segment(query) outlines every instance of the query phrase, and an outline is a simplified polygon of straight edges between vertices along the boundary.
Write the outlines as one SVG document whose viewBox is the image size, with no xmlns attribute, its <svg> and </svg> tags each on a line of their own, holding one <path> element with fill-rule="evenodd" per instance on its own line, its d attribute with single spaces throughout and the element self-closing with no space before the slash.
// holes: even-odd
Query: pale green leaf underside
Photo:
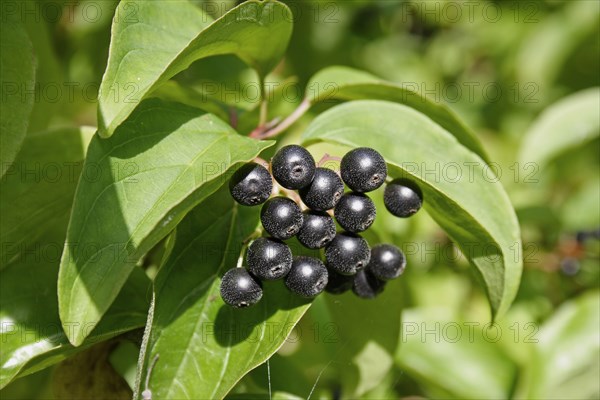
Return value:
<svg viewBox="0 0 600 400">
<path fill-rule="evenodd" d="M 108 139 L 92 138 L 76 193 L 65 247 L 62 257 L 58 284 L 60 313 L 63 324 L 71 322 L 95 324 L 109 307 L 140 257 L 167 235 L 192 207 L 214 192 L 227 179 L 224 175 L 235 164 L 252 159 L 272 143 L 257 141 L 238 135 L 231 127 L 212 115 L 186 106 L 151 99 L 141 104 L 127 121 Z M 70 332 L 69 340 L 76 346 L 85 339 L 85 331 Z"/>
<path fill-rule="evenodd" d="M 220 296 L 219 288 L 222 275 L 236 264 L 243 240 L 255 230 L 260 207 L 245 207 L 235 204 L 225 186 L 194 209 L 177 227 L 172 251 L 155 280 L 155 310 L 149 320 L 151 324 L 143 364 L 138 370 L 141 374 L 139 382 L 143 382 L 149 365 L 157 354 L 159 358 L 150 380 L 150 385 L 156 398 L 175 399 L 212 399 L 223 398 L 236 382 L 249 371 L 269 358 L 284 342 L 293 327 L 309 306 L 309 301 L 298 297 L 286 289 L 282 281 L 263 283 L 264 295 L 259 303 L 249 308 L 235 309 L 224 304 Z"/>
<path fill-rule="evenodd" d="M 0 75 L 2 91 L 2 111 L 0 115 L 0 177 L 4 176 L 10 165 L 15 159 L 25 137 L 27 130 L 29 118 L 34 102 L 33 90 L 35 81 L 35 70 L 33 48 L 23 24 L 13 18 L 9 12 L 3 18 L 2 24 L 0 24 Z"/>
<path fill-rule="evenodd" d="M 515 296 L 519 284 L 522 267 L 520 233 L 515 213 L 501 184 L 490 180 L 483 160 L 457 142 L 456 138 L 423 114 L 405 106 L 388 101 L 352 101 L 335 107 L 315 119 L 302 136 L 306 145 L 319 140 L 354 147 L 367 146 L 377 149 L 386 159 L 391 177 L 407 176 L 419 183 L 424 193 L 424 207 L 465 253 L 466 257 L 476 266 L 483 280 L 494 316 L 499 316 L 507 310 Z M 451 167 L 456 171 L 457 165 L 461 174 L 426 173 Z"/>
<path fill-rule="evenodd" d="M 152 90 L 189 66 L 192 62 L 205 57 L 227 54 L 234 54 L 256 70 L 262 78 L 273 68 L 283 55 L 290 37 L 292 28 L 292 13 L 286 6 L 280 2 L 251 0 L 242 4 L 215 21 L 197 7 L 186 1 L 179 1 L 175 4 L 165 1 L 124 0 L 119 5 L 113 22 L 108 64 L 100 87 L 99 98 L 99 135 L 106 137 L 112 135 L 115 129 Z"/>
<path fill-rule="evenodd" d="M 521 147 L 520 156 L 521 162 L 534 162 L 542 165 L 564 152 L 586 143 L 600 135 L 600 88 L 590 88 L 571 95 L 559 101 L 546 109 L 534 123 L 526 134 Z"/>
<path fill-rule="evenodd" d="M 435 122 L 456 137 L 459 142 L 474 152 L 487 162 L 489 161 L 482 144 L 471 129 L 466 126 L 447 106 L 433 102 L 407 87 L 384 81 L 366 72 L 342 66 L 332 66 L 324 69 L 313 76 L 307 85 L 306 92 L 306 98 L 313 104 L 335 100 L 384 100 L 403 104 L 413 108 L 425 114 Z"/>
</svg>

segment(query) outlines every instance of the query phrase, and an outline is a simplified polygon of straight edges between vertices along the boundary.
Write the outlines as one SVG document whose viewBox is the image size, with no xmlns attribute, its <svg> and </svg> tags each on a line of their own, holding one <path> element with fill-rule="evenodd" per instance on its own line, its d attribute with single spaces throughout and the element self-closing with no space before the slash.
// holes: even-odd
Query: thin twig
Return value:
<svg viewBox="0 0 600 400">
<path fill-rule="evenodd" d="M 237 129 L 238 122 L 238 118 L 237 111 L 234 107 L 229 107 L 229 121 L 231 126 L 235 129 Z"/>
<path fill-rule="evenodd" d="M 307 112 L 311 105 L 309 99 L 304 99 L 294 111 L 278 124 L 271 129 L 255 129 L 249 136 L 258 139 L 264 139 L 271 138 L 276 136 L 288 128 Z M 261 127 L 262 123 L 258 125 Z"/>
</svg>

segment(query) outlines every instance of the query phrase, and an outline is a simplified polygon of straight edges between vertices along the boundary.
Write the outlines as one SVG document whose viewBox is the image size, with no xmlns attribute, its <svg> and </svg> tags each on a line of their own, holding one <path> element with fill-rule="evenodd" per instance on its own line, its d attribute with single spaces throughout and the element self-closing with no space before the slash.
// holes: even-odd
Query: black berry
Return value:
<svg viewBox="0 0 600 400">
<path fill-rule="evenodd" d="M 256 303 L 261 299 L 263 293 L 260 281 L 256 280 L 245 268 L 233 268 L 225 273 L 222 279 L 220 289 L 221 296 L 225 303 L 236 308 L 241 308 L 250 306 Z"/>
<path fill-rule="evenodd" d="M 371 299 L 375 297 L 382 292 L 385 286 L 385 281 L 381 281 L 373 275 L 367 270 L 361 270 L 355 275 L 352 288 L 353 292 L 359 297 L 367 299 Z"/>
<path fill-rule="evenodd" d="M 336 233 L 335 223 L 330 215 L 324 212 L 312 211 L 307 210 L 303 214 L 303 224 L 296 238 L 306 247 L 312 249 L 316 249 L 324 247 L 335 237 Z"/>
<path fill-rule="evenodd" d="M 406 259 L 402 251 L 395 246 L 390 244 L 380 244 L 375 246 L 371 250 L 371 257 L 370 262 L 367 268 L 374 276 L 381 280 L 387 280 L 394 279 L 401 275 L 406 267 Z"/>
<path fill-rule="evenodd" d="M 282 186 L 288 189 L 300 189 L 307 186 L 312 182 L 316 168 L 315 161 L 311 154 L 303 147 L 296 145 L 288 145 L 280 149 L 273 158 L 271 164 L 274 179 Z"/>
<path fill-rule="evenodd" d="M 289 271 L 292 264 L 292 252 L 288 245 L 277 239 L 271 238 L 257 238 L 249 247 L 247 253 L 247 263 L 249 271 L 255 276 L 264 280 L 273 280 L 283 278 Z"/>
<path fill-rule="evenodd" d="M 303 297 L 314 297 L 324 290 L 328 281 L 328 271 L 322 262 L 316 258 L 304 256 L 299 256 L 294 258 L 291 269 L 285 280 L 286 286 L 293 292 Z"/>
<path fill-rule="evenodd" d="M 404 218 L 409 217 L 416 213 L 421 208 L 423 201 L 423 196 L 421 191 L 417 185 L 410 181 L 405 179 L 396 179 L 387 185 L 384 192 L 384 204 L 389 212 L 398 217 Z"/>
<path fill-rule="evenodd" d="M 343 275 L 353 275 L 368 265 L 370 258 L 370 249 L 365 239 L 353 233 L 344 232 L 337 234 L 330 244 L 326 247 L 325 256 L 328 267 Z"/>
<path fill-rule="evenodd" d="M 383 184 L 387 176 L 387 167 L 384 159 L 378 152 L 370 148 L 363 147 L 352 150 L 343 157 L 341 163 L 341 175 L 343 180 L 350 189 L 357 192 L 367 192 L 375 190 Z"/>
<path fill-rule="evenodd" d="M 299 206 L 291 199 L 283 197 L 274 197 L 267 201 L 263 206 L 261 210 L 261 222 L 266 231 L 272 236 L 281 240 L 286 240 L 297 234 L 301 227 L 303 222 L 303 215 Z"/>
<path fill-rule="evenodd" d="M 346 193 L 340 200 L 336 206 L 334 212 L 335 217 L 340 226 L 347 231 L 354 232 L 362 232 L 369 228 L 375 220 L 376 214 L 376 209 L 372 200 L 367 196 L 361 193 Z"/>
<path fill-rule="evenodd" d="M 333 208 L 343 195 L 344 187 L 343 181 L 335 171 L 325 168 L 317 168 L 315 172 L 314 178 L 311 184 L 300 190 L 300 196 L 303 202 L 311 209 L 317 211 L 325 211 Z"/>
<path fill-rule="evenodd" d="M 354 279 L 354 275 L 342 275 L 329 268 L 328 271 L 328 283 L 325 289 L 326 292 L 333 294 L 341 294 L 346 292 L 352 288 Z"/>
<path fill-rule="evenodd" d="M 229 187 L 232 197 L 239 203 L 243 205 L 250 206 L 261 204 L 265 202 L 271 195 L 273 185 L 271 176 L 268 170 L 263 166 L 253 162 L 250 162 L 239 168 L 232 176 L 229 183 Z"/>
</svg>

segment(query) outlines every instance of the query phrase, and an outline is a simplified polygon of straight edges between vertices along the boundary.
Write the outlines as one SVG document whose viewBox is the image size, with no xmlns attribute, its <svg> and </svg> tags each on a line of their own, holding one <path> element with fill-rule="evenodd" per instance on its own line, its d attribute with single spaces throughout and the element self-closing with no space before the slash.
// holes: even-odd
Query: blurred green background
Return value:
<svg viewBox="0 0 600 400">
<path fill-rule="evenodd" d="M 437 225 L 423 212 L 408 221 L 376 221 L 378 239 L 402 244 L 409 261 L 407 271 L 381 302 L 359 308 L 356 315 L 339 323 L 317 300 L 297 329 L 297 334 L 271 360 L 248 375 L 237 385 L 231 398 L 245 398 L 243 393 L 273 393 L 273 398 L 348 398 L 349 386 L 353 397 L 376 399 L 399 398 L 525 398 L 594 399 L 600 397 L 600 301 L 599 296 L 600 162 L 600 1 L 526 1 L 466 2 L 385 0 L 381 1 L 286 1 L 294 13 L 294 33 L 285 59 L 267 79 L 271 89 L 270 120 L 290 113 L 300 103 L 306 83 L 315 72 L 330 65 L 345 65 L 366 70 L 386 80 L 401 84 L 453 109 L 479 135 L 516 210 L 522 227 L 524 270 L 519 294 L 508 315 L 492 327 L 486 299 L 466 264 Z M 76 4 L 58 1 L 29 2 L 42 18 L 26 18 L 28 31 L 38 54 L 39 100 L 35 104 L 31 130 L 74 124 L 96 126 L 96 94 L 107 60 L 111 19 L 117 2 L 87 0 Z M 185 88 L 188 103 L 198 95 L 237 111 L 239 133 L 248 134 L 257 123 L 256 75 L 234 57 L 216 57 L 196 63 L 176 77 L 173 87 L 156 95 L 179 98 L 177 90 Z M 2 391 L 2 398 L 71 397 L 52 377 L 68 368 L 63 365 L 19 380 Z M 385 345 L 361 336 L 366 312 L 391 318 L 402 307 L 401 337 L 394 354 L 384 351 Z M 138 344 L 125 337 L 111 344 L 110 365 L 130 383 L 134 378 Z M 198 5 L 217 18 L 237 3 L 196 1 Z M 307 114 L 283 139 L 293 141 L 314 115 L 331 103 Z M 335 153 L 335 149 L 314 147 L 314 153 Z"/>
</svg>

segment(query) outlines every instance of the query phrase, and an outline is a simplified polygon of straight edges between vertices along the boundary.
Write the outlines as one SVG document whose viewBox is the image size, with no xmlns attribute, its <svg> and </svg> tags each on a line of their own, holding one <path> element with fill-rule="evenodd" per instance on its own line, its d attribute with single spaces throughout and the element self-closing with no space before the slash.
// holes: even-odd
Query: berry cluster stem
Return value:
<svg viewBox="0 0 600 400">
<path fill-rule="evenodd" d="M 261 227 L 257 227 L 255 231 L 251 233 L 248 237 L 243 240 L 239 255 L 237 262 L 236 268 L 243 268 L 243 266 L 244 256 L 249 245 L 256 239 L 262 236 L 263 232 L 263 230 Z"/>
</svg>

